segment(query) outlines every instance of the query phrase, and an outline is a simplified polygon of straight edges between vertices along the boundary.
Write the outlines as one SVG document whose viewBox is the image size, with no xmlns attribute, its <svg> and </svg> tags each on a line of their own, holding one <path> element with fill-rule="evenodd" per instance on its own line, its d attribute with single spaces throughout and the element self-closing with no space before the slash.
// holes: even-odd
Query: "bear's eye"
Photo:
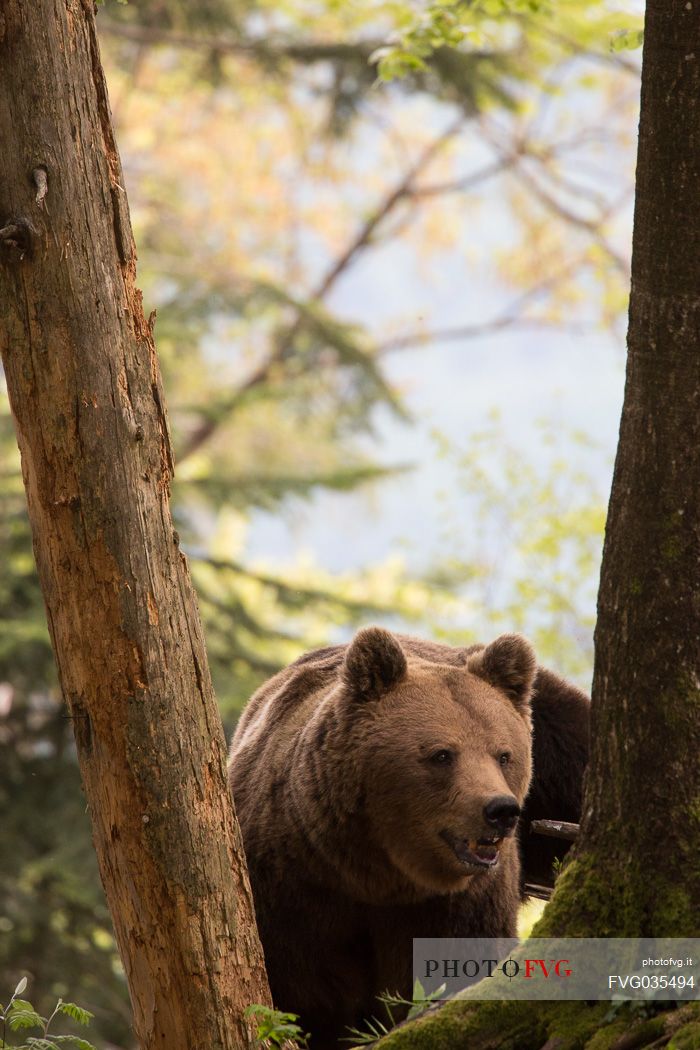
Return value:
<svg viewBox="0 0 700 1050">
<path fill-rule="evenodd" d="M 511 758 L 511 753 L 507 751 L 500 753 L 498 760 L 499 760 L 499 764 L 503 767 L 507 766 L 510 762 Z"/>
<path fill-rule="evenodd" d="M 440 766 L 445 766 L 450 764 L 454 757 L 453 752 L 447 749 L 441 749 L 430 755 L 430 762 L 435 765 Z"/>
</svg>

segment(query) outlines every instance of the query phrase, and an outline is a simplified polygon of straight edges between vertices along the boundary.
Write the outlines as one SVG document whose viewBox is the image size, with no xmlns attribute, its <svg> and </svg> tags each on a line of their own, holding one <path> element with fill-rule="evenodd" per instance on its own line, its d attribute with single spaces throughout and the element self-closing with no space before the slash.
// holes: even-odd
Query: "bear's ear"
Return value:
<svg viewBox="0 0 700 1050">
<path fill-rule="evenodd" d="M 530 700 L 537 668 L 536 656 L 530 643 L 522 636 L 515 634 L 504 634 L 483 649 L 470 655 L 467 664 L 468 670 L 505 692 L 517 708 L 526 710 Z"/>
<path fill-rule="evenodd" d="M 369 700 L 376 699 L 404 677 L 407 670 L 406 658 L 398 642 L 390 631 L 377 627 L 368 627 L 359 631 L 346 651 L 342 674 L 344 683 L 349 692 L 359 699 Z"/>
</svg>

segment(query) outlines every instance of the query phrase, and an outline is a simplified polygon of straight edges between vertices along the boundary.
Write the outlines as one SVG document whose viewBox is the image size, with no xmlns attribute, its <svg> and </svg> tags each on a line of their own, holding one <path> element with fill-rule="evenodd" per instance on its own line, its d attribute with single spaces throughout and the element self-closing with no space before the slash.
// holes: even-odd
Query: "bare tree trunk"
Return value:
<svg viewBox="0 0 700 1050">
<path fill-rule="evenodd" d="M 648 0 L 646 14 L 635 210 L 626 389 L 606 534 L 598 608 L 592 714 L 592 750 L 581 835 L 574 858 L 560 880 L 540 932 L 598 935 L 700 936 L 700 506 L 700 7 L 685 0 Z"/>
<path fill-rule="evenodd" d="M 93 9 L 88 0 L 1 0 L 0 13 L 0 344 L 19 442 L 38 567 L 62 689 L 71 713 L 101 872 L 132 997 L 137 1035 L 144 1050 L 250 1047 L 254 1041 L 242 1010 L 250 1002 L 270 1002 L 239 832 L 226 787 L 223 732 L 212 689 L 195 598 L 169 510 L 171 454 L 154 342 L 135 283 L 135 255 L 127 205 L 97 44 Z"/>
</svg>

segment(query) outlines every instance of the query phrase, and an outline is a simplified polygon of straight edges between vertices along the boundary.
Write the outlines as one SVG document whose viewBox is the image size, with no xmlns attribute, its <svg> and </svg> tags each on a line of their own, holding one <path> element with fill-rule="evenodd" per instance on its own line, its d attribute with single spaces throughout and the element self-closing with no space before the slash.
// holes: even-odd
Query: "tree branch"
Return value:
<svg viewBox="0 0 700 1050">
<path fill-rule="evenodd" d="M 399 203 L 412 195 L 415 180 L 450 139 L 454 137 L 463 125 L 465 118 L 461 113 L 446 129 L 433 139 L 361 226 L 312 291 L 308 299 L 315 304 L 322 301 L 338 280 L 350 267 L 370 243 L 378 227 L 394 210 Z M 304 316 L 298 311 L 296 318 L 280 336 L 276 346 L 247 379 L 233 392 L 217 418 L 204 419 L 187 441 L 178 458 L 181 462 L 200 449 L 217 429 L 223 416 L 230 413 L 250 391 L 269 379 L 274 369 L 284 361 L 292 347 L 295 338 L 304 325 Z"/>
<path fill-rule="evenodd" d="M 622 275 L 627 278 L 630 271 L 628 261 L 614 249 L 603 235 L 601 227 L 603 223 L 616 208 L 612 205 L 597 219 L 588 219 L 571 210 L 539 184 L 535 178 L 520 164 L 515 162 L 512 169 L 514 174 L 545 207 L 567 223 L 590 234 Z"/>
<path fill-rule="evenodd" d="M 371 55 L 382 44 L 381 40 L 367 40 L 350 43 L 318 43 L 314 42 L 292 43 L 281 40 L 271 43 L 267 40 L 246 40 L 224 35 L 193 35 L 185 32 L 118 21 L 100 16 L 98 21 L 100 33 L 148 46 L 162 45 L 193 50 L 202 50 L 225 54 L 234 54 L 268 60 L 286 58 L 306 62 L 328 61 L 341 59 L 368 62 Z"/>
<path fill-rule="evenodd" d="M 378 226 L 393 210 L 400 201 L 414 195 L 414 183 L 416 178 L 428 165 L 444 145 L 457 134 L 463 125 L 465 118 L 461 115 L 454 121 L 424 149 L 417 160 L 409 169 L 361 227 L 355 236 L 328 271 L 310 297 L 317 301 L 323 299 L 341 275 L 369 244 Z"/>
<path fill-rule="evenodd" d="M 406 193 L 411 199 L 418 200 L 455 192 L 467 192 L 489 178 L 501 173 L 510 165 L 503 158 L 459 179 L 428 185 L 414 187 Z"/>
<path fill-rule="evenodd" d="M 341 596 L 319 588 L 292 583 L 266 573 L 255 571 L 234 560 L 226 560 L 198 555 L 195 551 L 187 553 L 192 561 L 207 565 L 220 572 L 228 571 L 255 581 L 275 591 L 282 600 L 307 601 L 317 601 L 339 606 L 359 614 L 370 612 L 386 615 L 392 611 L 389 607 L 375 602 L 369 602 Z"/>
<path fill-rule="evenodd" d="M 546 162 L 554 155 L 552 150 L 533 150 L 525 139 L 521 138 L 516 144 L 515 148 L 510 148 L 499 141 L 498 133 L 482 122 L 483 132 L 489 142 L 516 177 L 536 199 L 555 215 L 572 226 L 590 234 L 602 250 L 625 278 L 629 277 L 630 270 L 628 261 L 609 244 L 602 231 L 602 226 L 631 193 L 631 189 L 618 200 L 601 209 L 597 218 L 590 219 L 573 211 L 539 183 L 532 173 L 524 166 L 523 161 L 528 159 L 540 164 L 551 181 L 558 181 L 546 166 Z"/>
<path fill-rule="evenodd" d="M 465 341 L 471 339 L 495 334 L 510 327 L 539 330 L 553 328 L 561 330 L 562 326 L 559 322 L 549 321 L 544 318 L 520 318 L 508 315 L 503 315 L 485 322 L 444 328 L 411 333 L 381 343 L 377 348 L 377 353 L 383 355 L 397 351 L 409 349 L 432 343 Z M 582 324 L 565 325 L 568 330 L 580 332 L 586 330 L 589 326 Z"/>
<path fill-rule="evenodd" d="M 549 277 L 543 280 L 515 299 L 503 313 L 488 321 L 420 332 L 408 333 L 381 343 L 376 349 L 378 354 L 385 354 L 435 342 L 461 341 L 493 334 L 515 325 L 538 329 L 552 327 L 555 323 L 543 318 L 527 318 L 522 316 L 523 309 L 569 277 L 585 259 L 579 256 L 568 265 Z M 583 330 L 589 327 L 588 324 L 566 326 L 573 330 Z M 556 323 L 557 329 L 561 328 L 560 324 Z"/>
</svg>

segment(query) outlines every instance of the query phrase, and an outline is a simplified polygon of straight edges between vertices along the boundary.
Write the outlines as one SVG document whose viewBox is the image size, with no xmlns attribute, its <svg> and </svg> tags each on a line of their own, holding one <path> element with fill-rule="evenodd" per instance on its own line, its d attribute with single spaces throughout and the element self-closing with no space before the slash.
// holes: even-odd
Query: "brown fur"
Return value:
<svg viewBox="0 0 700 1050">
<path fill-rule="evenodd" d="M 530 700 L 536 672 L 534 652 L 524 638 L 506 634 L 486 648 L 454 649 L 368 627 L 350 643 L 306 655 L 268 681 L 252 698 L 240 721 L 231 747 L 230 781 L 241 826 L 273 997 L 278 1008 L 295 1011 L 315 1036 L 314 1046 L 333 1046 L 348 1025 L 358 1025 L 378 1011 L 376 996 L 384 990 L 411 992 L 411 939 L 416 936 L 509 936 L 514 934 L 520 897 L 518 848 L 514 837 L 504 838 L 496 870 L 473 870 L 460 861 L 446 839 L 473 840 L 494 833 L 485 820 L 484 806 L 496 796 L 510 796 L 523 805 L 531 776 Z M 453 756 L 446 767 L 436 764 L 436 753 L 446 750 Z"/>
</svg>

